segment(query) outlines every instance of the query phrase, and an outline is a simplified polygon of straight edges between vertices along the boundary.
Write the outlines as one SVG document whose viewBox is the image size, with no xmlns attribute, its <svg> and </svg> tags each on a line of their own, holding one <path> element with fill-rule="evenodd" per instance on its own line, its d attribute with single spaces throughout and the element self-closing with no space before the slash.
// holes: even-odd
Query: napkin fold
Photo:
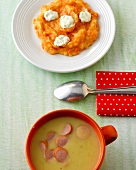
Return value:
<svg viewBox="0 0 136 170">
<path fill-rule="evenodd" d="M 136 94 L 134 95 L 113 94 L 97 94 L 96 97 L 96 111 L 97 115 L 102 116 L 136 116 Z M 113 88 L 129 86 L 136 86 L 136 72 L 117 72 L 101 71 L 97 71 L 96 74 L 96 88 L 99 89 L 104 88 Z"/>
</svg>

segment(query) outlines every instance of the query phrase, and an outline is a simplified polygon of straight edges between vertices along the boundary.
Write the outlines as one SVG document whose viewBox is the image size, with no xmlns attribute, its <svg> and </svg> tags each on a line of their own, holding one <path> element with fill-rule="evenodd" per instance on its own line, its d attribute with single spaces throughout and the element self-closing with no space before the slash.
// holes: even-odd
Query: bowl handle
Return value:
<svg viewBox="0 0 136 170">
<path fill-rule="evenodd" d="M 110 144 L 111 143 L 117 139 L 118 135 L 116 130 L 112 125 L 109 125 L 101 127 L 102 132 L 104 136 L 106 145 Z"/>
</svg>

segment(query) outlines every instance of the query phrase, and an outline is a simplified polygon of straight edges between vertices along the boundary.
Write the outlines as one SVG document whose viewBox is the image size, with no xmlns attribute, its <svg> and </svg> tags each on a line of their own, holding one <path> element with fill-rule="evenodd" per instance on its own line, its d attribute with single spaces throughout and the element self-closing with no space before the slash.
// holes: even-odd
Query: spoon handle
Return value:
<svg viewBox="0 0 136 170">
<path fill-rule="evenodd" d="M 88 89 L 88 92 L 92 94 L 136 94 L 136 86 L 127 86 L 129 87 L 125 87 L 113 88 L 99 89 Z"/>
</svg>

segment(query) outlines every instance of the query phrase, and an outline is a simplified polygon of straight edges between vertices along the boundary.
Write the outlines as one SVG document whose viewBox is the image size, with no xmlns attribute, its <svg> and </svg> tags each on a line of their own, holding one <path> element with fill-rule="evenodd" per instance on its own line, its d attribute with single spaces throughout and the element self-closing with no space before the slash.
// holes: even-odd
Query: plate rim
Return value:
<svg viewBox="0 0 136 170">
<path fill-rule="evenodd" d="M 22 52 L 17 43 L 15 37 L 14 28 L 13 30 L 14 26 L 14 20 L 18 9 L 22 3 L 26 1 L 27 0 L 21 0 L 16 7 L 13 14 L 11 24 L 11 29 L 12 37 L 16 47 L 22 56 L 29 62 L 35 66 L 46 71 L 58 73 L 70 73 L 80 71 L 92 66 L 93 65 L 95 64 L 104 57 L 104 56 L 109 50 L 112 45 L 113 42 L 115 37 L 116 30 L 116 26 L 115 17 L 113 12 L 110 6 L 106 0 L 103 0 L 103 2 L 107 5 L 110 10 L 110 14 L 112 18 L 112 23 L 114 27 L 112 29 L 112 37 L 111 37 L 109 42 L 106 45 L 102 51 L 104 53 L 101 56 L 96 59 L 93 60 L 96 60 L 92 63 L 87 63 L 86 65 L 78 66 L 80 67 L 71 68 L 66 70 L 62 70 L 48 69 L 45 68 L 35 62 L 34 62 Z"/>
</svg>

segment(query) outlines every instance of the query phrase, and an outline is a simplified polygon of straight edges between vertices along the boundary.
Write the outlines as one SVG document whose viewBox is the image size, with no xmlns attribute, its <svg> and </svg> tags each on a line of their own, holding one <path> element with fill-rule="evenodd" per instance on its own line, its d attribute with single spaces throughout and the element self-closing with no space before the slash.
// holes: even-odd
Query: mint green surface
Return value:
<svg viewBox="0 0 136 170">
<path fill-rule="evenodd" d="M 94 118 L 100 126 L 111 124 L 115 126 L 118 132 L 119 136 L 117 140 L 107 147 L 106 155 L 101 170 L 136 170 L 136 118 L 124 117 L 100 117 L 96 115 L 96 103 L 95 96 L 88 96 L 86 99 L 76 103 L 67 103 L 57 100 L 53 95 L 53 90 L 59 85 L 64 82 L 76 79 L 84 81 L 93 88 L 95 88 L 95 74 L 97 70 L 118 71 L 136 71 L 136 8 L 136 0 L 125 0 L 121 1 L 115 0 L 108 0 L 116 19 L 116 35 L 113 44 L 107 54 L 97 63 L 89 68 L 78 72 L 66 74 L 53 73 L 42 70 L 34 66 L 24 59 L 15 46 L 11 34 L 11 22 L 14 10 L 20 1 L 18 0 L 5 0 L 1 1 L 0 10 L 0 61 L 0 170 L 28 170 L 29 168 L 26 162 L 24 152 L 25 140 L 28 132 L 33 123 L 43 114 L 56 109 L 67 108 L 75 109 L 84 112 Z"/>
</svg>

